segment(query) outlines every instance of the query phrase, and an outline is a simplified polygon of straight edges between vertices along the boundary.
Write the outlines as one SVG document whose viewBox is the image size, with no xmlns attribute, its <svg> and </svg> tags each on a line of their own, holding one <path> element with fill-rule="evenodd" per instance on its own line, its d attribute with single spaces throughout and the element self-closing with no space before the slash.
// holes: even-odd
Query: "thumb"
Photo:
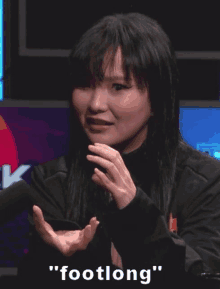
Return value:
<svg viewBox="0 0 220 289">
<path fill-rule="evenodd" d="M 34 212 L 33 216 L 34 222 L 41 223 L 45 222 L 44 221 L 44 219 L 42 211 L 38 206 L 34 205 L 33 208 L 33 214 Z"/>
<path fill-rule="evenodd" d="M 44 219 L 42 211 L 38 206 L 34 205 L 33 208 L 33 218 L 35 225 L 36 229 L 41 235 L 45 233 L 46 232 L 45 223 L 46 223 Z"/>
</svg>

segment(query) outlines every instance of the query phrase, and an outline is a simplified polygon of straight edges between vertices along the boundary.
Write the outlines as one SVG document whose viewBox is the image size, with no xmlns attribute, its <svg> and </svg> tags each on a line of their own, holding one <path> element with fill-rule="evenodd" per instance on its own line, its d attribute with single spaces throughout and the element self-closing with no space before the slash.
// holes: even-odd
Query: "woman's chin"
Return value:
<svg viewBox="0 0 220 289">
<path fill-rule="evenodd" d="M 116 139 L 114 140 L 111 138 L 99 136 L 91 137 L 91 135 L 87 135 L 89 139 L 92 144 L 97 143 L 104 144 L 111 147 L 116 150 L 120 152 L 120 153 L 126 151 L 127 147 L 129 146 L 130 140 L 128 141 L 117 141 Z"/>
<path fill-rule="evenodd" d="M 92 137 L 93 138 L 89 137 L 89 141 L 90 140 L 92 144 L 97 143 L 104 144 L 110 146 L 114 145 L 114 142 L 111 140 L 106 139 L 101 137 L 94 137 L 96 138 Z"/>
</svg>

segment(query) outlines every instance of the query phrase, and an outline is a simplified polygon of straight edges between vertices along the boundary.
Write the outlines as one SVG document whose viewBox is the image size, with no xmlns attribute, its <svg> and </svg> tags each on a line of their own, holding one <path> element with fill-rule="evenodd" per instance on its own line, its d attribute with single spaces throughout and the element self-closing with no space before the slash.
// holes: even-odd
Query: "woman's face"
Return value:
<svg viewBox="0 0 220 289">
<path fill-rule="evenodd" d="M 121 49 L 119 48 L 115 56 L 114 63 L 114 68 L 112 71 L 108 65 L 105 71 L 105 65 L 108 54 L 105 55 L 104 64 L 105 77 L 102 82 L 93 86 L 94 87 L 78 88 L 74 89 L 72 96 L 73 105 L 79 118 L 80 122 L 88 137 L 92 143 L 102 143 L 110 146 L 122 152 L 130 152 L 138 148 L 145 140 L 147 133 L 147 124 L 151 111 L 149 96 L 147 89 L 144 92 L 139 90 L 134 81 L 133 76 L 130 84 L 126 83 L 124 79 L 125 78 L 122 66 L 122 58 Z"/>
</svg>

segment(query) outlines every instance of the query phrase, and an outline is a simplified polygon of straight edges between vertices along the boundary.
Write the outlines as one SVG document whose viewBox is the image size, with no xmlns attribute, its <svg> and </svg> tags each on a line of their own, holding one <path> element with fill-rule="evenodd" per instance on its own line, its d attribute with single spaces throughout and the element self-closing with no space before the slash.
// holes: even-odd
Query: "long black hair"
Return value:
<svg viewBox="0 0 220 289">
<path fill-rule="evenodd" d="M 69 63 L 71 83 L 70 104 L 70 145 L 68 158 L 69 162 L 69 172 L 67 196 L 68 202 L 67 218 L 74 220 L 85 226 L 91 217 L 95 215 L 99 218 L 99 214 L 104 211 L 109 202 L 109 194 L 92 182 L 93 167 L 86 159 L 87 149 L 89 141 L 78 120 L 72 104 L 72 91 L 77 87 L 82 87 L 90 85 L 92 81 L 102 81 L 104 76 L 102 65 L 105 53 L 109 48 L 113 51 L 111 59 L 111 68 L 114 62 L 114 57 L 118 47 L 121 47 L 123 59 L 123 70 L 128 81 L 131 71 L 140 90 L 147 88 L 150 96 L 151 108 L 155 115 L 149 119 L 147 138 L 144 155 L 146 159 L 146 172 L 151 170 L 151 177 L 146 176 L 151 183 L 151 197 L 163 214 L 167 216 L 175 177 L 176 165 L 176 159 L 178 144 L 182 139 L 179 129 L 179 106 L 178 93 L 179 75 L 176 63 L 175 53 L 168 37 L 159 24 L 149 17 L 139 13 L 130 13 L 128 14 L 116 14 L 104 17 L 93 25 L 76 43 L 69 57 Z"/>
</svg>

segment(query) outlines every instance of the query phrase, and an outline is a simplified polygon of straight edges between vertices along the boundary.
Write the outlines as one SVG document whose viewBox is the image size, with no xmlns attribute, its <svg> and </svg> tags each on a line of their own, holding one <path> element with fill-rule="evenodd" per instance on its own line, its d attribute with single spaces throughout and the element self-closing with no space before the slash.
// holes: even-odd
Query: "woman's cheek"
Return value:
<svg viewBox="0 0 220 289">
<path fill-rule="evenodd" d="M 132 91 L 127 93 L 122 97 L 117 100 L 119 101 L 115 103 L 118 105 L 118 108 L 125 112 L 129 110 L 134 112 L 140 110 L 140 109 L 144 103 L 145 102 L 145 98 L 144 97 L 142 98 L 138 92 L 136 92 Z"/>
<path fill-rule="evenodd" d="M 130 96 L 132 96 L 130 92 L 129 94 L 125 95 L 127 96 L 122 99 L 120 104 L 122 104 L 120 105 L 126 109 L 127 108 L 134 108 L 135 103 L 137 103 L 137 99 L 135 99 L 132 97 Z"/>
<path fill-rule="evenodd" d="M 85 113 L 88 107 L 89 101 L 89 97 L 82 93 L 77 93 L 75 94 L 74 94 L 72 98 L 72 102 L 74 107 L 78 113 L 80 115 Z"/>
</svg>

